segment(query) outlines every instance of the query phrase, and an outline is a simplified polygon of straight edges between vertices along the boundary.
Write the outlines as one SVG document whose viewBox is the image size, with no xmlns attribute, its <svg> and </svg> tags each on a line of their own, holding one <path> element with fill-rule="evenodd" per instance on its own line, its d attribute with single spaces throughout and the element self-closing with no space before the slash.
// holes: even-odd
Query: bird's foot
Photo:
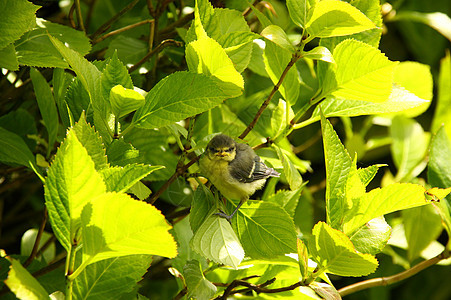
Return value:
<svg viewBox="0 0 451 300">
<path fill-rule="evenodd" d="M 231 222 L 231 220 L 234 214 L 229 215 L 224 212 L 225 211 L 219 210 L 220 212 L 214 214 L 220 217 L 225 218 L 230 224 Z"/>
</svg>

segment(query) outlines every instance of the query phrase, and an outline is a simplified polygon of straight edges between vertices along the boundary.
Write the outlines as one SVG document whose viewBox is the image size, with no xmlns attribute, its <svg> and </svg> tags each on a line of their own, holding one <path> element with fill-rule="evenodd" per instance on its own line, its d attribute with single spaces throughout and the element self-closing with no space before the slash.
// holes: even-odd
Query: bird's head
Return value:
<svg viewBox="0 0 451 300">
<path fill-rule="evenodd" d="M 212 160 L 220 160 L 231 161 L 235 159 L 236 153 L 236 142 L 232 138 L 228 136 L 223 134 L 219 134 L 212 139 L 207 146 L 206 151 L 207 156 Z"/>
</svg>

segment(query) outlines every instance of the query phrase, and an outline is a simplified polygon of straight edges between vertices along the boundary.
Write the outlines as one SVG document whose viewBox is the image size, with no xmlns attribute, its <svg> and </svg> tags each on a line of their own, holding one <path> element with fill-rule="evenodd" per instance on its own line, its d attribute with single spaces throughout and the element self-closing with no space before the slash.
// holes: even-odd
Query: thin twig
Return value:
<svg viewBox="0 0 451 300">
<path fill-rule="evenodd" d="M 183 298 L 183 295 L 184 297 L 187 293 L 187 288 L 185 287 L 172 299 L 174 300 L 178 300 Z"/>
<path fill-rule="evenodd" d="M 85 27 L 83 21 L 81 9 L 80 4 L 80 0 L 74 0 L 75 8 L 77 14 L 78 26 L 81 31 L 86 32 Z"/>
<path fill-rule="evenodd" d="M 277 92 L 286 76 L 288 72 L 300 57 L 299 53 L 294 53 L 296 54 L 293 54 L 292 58 L 285 68 L 279 79 L 279 80 L 270 93 L 267 98 L 262 104 L 255 116 L 254 118 L 239 137 L 240 139 L 244 139 L 254 127 L 258 121 L 264 111 L 270 102 L 275 93 Z"/>
<path fill-rule="evenodd" d="M 94 11 L 94 7 L 97 1 L 98 0 L 91 0 L 89 4 L 89 6 L 87 14 L 86 23 L 85 21 L 85 26 L 89 31 L 89 27 L 91 23 L 92 17 Z"/>
<path fill-rule="evenodd" d="M 176 21 L 172 23 L 166 27 L 160 30 L 158 33 L 160 35 L 166 34 L 174 30 L 175 28 L 182 27 L 194 19 L 194 13 L 191 13 L 184 16 Z"/>
<path fill-rule="evenodd" d="M 382 286 L 386 286 L 400 281 L 410 277 L 427 268 L 440 262 L 441 260 L 449 258 L 450 256 L 449 252 L 444 252 L 428 260 L 423 261 L 413 267 L 409 269 L 394 275 L 386 277 L 375 278 L 356 283 L 342 288 L 338 290 L 339 293 L 342 297 L 362 290 L 374 287 Z"/>
<path fill-rule="evenodd" d="M 291 290 L 304 285 L 303 281 L 299 281 L 289 286 L 279 288 L 271 289 L 264 287 L 271 284 L 276 280 L 273 278 L 260 285 L 256 285 L 248 282 L 244 280 L 235 280 L 231 282 L 224 292 L 222 296 L 217 297 L 216 299 L 220 299 L 225 300 L 228 296 L 233 294 L 246 292 L 252 290 L 258 293 L 278 293 Z M 233 291 L 234 287 L 243 286 L 247 287 L 247 289 L 237 290 Z"/>
<path fill-rule="evenodd" d="M 75 3 L 73 3 L 69 11 L 68 17 L 72 28 L 76 29 L 77 26 L 76 26 L 73 16 L 73 14 L 75 10 Z"/>
<path fill-rule="evenodd" d="M 33 261 L 37 254 L 39 249 L 39 245 L 42 237 L 47 220 L 48 215 L 46 206 L 44 210 L 44 215 L 41 223 L 40 226 L 39 230 L 37 234 L 36 239 L 29 257 L 27 259 L 24 263 L 23 265 L 25 268 L 30 265 L 32 261 Z"/>
<path fill-rule="evenodd" d="M 152 20 L 146 20 L 133 24 L 129 25 L 124 27 L 110 32 L 100 37 L 93 41 L 92 40 L 92 44 L 96 44 L 110 37 L 132 29 L 140 26 L 146 24 L 154 22 L 153 18 Z"/>
<path fill-rule="evenodd" d="M 185 165 L 180 168 L 177 168 L 176 172 L 166 181 L 160 189 L 156 192 L 152 196 L 148 201 L 148 203 L 153 204 L 169 186 L 181 175 L 191 166 L 199 160 L 200 156 L 197 156 Z"/>
<path fill-rule="evenodd" d="M 130 10 L 137 4 L 139 0 L 134 0 L 126 6 L 120 11 L 110 19 L 98 28 L 96 32 L 95 32 L 91 35 L 91 39 L 94 40 L 100 35 L 102 34 L 110 28 L 113 23 L 117 21 L 120 17 Z"/>
<path fill-rule="evenodd" d="M 163 40 L 158 46 L 148 53 L 137 63 L 128 69 L 129 73 L 131 73 L 136 70 L 149 59 L 154 55 L 159 52 L 163 49 L 167 47 L 172 45 L 175 46 L 180 47 L 184 44 L 183 43 L 178 41 L 172 40 Z"/>
</svg>

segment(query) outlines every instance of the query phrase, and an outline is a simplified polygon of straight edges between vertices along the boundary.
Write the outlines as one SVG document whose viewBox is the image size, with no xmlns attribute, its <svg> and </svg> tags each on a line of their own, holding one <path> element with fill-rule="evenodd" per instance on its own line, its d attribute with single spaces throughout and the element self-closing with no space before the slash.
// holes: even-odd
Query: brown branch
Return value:
<svg viewBox="0 0 451 300">
<path fill-rule="evenodd" d="M 89 31 L 89 26 L 90 26 L 94 10 L 94 7 L 97 1 L 98 0 L 91 0 L 89 4 L 89 6 L 87 14 L 86 23 L 85 21 L 85 26 Z"/>
<path fill-rule="evenodd" d="M 394 275 L 386 277 L 375 278 L 356 283 L 342 288 L 338 290 L 339 293 L 342 297 L 362 290 L 374 287 L 382 286 L 386 286 L 400 281 L 410 277 L 427 268 L 431 266 L 436 264 L 442 260 L 450 257 L 450 253 L 445 251 L 440 254 L 428 260 L 423 261 L 413 267 L 409 269 Z"/>
<path fill-rule="evenodd" d="M 193 158 L 190 162 L 183 166 L 179 168 L 177 168 L 176 172 L 170 177 L 156 193 L 152 195 L 152 196 L 148 201 L 148 203 L 153 204 L 169 186 L 191 166 L 199 160 L 200 156 L 196 156 L 198 157 Z"/>
<path fill-rule="evenodd" d="M 23 265 L 25 268 L 30 265 L 32 261 L 33 261 L 37 254 L 39 249 L 39 245 L 42 237 L 47 220 L 48 216 L 47 209 L 46 206 L 44 210 L 44 215 L 41 223 L 40 226 L 39 230 L 37 234 L 36 239 L 29 257 L 27 259 L 24 263 Z"/>
<path fill-rule="evenodd" d="M 174 300 L 178 300 L 183 298 L 183 295 L 184 297 L 187 293 L 187 288 L 185 287 L 172 299 Z"/>
<path fill-rule="evenodd" d="M 293 54 L 292 58 L 285 68 L 279 79 L 279 80 L 270 93 L 267 98 L 262 104 L 260 108 L 251 122 L 239 137 L 240 139 L 244 139 L 254 127 L 258 121 L 264 111 L 270 102 L 275 93 L 277 92 L 286 76 L 288 72 L 300 57 L 299 53 L 294 53 L 296 54 Z"/>
<path fill-rule="evenodd" d="M 172 45 L 175 46 L 180 47 L 183 45 L 182 42 L 177 41 L 173 40 L 163 40 L 158 46 L 148 53 L 137 63 L 128 69 L 129 73 L 131 73 L 136 70 L 149 59 L 154 55 L 159 52 L 163 49 L 167 47 Z"/>
<path fill-rule="evenodd" d="M 73 16 L 73 14 L 75 10 L 75 3 L 73 3 L 69 11 L 68 17 L 69 19 L 70 24 L 72 28 L 76 29 L 77 26 L 76 26 Z"/>
<path fill-rule="evenodd" d="M 278 293 L 291 290 L 304 285 L 303 281 L 299 281 L 289 286 L 278 288 L 270 289 L 265 287 L 271 284 L 276 280 L 273 278 L 260 285 L 256 285 L 248 282 L 244 280 L 235 280 L 231 282 L 224 292 L 222 296 L 217 297 L 216 299 L 220 299 L 225 300 L 228 296 L 233 294 L 246 292 L 252 290 L 258 293 Z M 232 291 L 235 288 L 239 286 L 248 287 L 245 289 Z"/>
<path fill-rule="evenodd" d="M 130 10 L 137 4 L 139 0 L 134 0 L 126 6 L 120 11 L 110 19 L 98 28 L 96 32 L 95 32 L 91 35 L 91 39 L 94 40 L 100 35 L 102 34 L 110 28 L 113 23 L 117 21 L 120 17 Z"/>
<path fill-rule="evenodd" d="M 76 13 L 77 14 L 78 26 L 81 31 L 86 32 L 85 27 L 83 21 L 81 9 L 80 4 L 80 0 L 76 0 L 74 1 Z"/>
<path fill-rule="evenodd" d="M 92 44 L 96 44 L 110 37 L 132 29 L 140 26 L 146 24 L 154 22 L 153 18 L 152 20 L 146 20 L 133 24 L 126 26 L 116 30 L 110 32 L 100 37 L 93 41 L 92 40 Z"/>
<path fill-rule="evenodd" d="M 178 27 L 182 27 L 194 19 L 194 13 L 191 13 L 184 16 L 176 21 L 172 23 L 166 27 L 160 30 L 158 33 L 160 35 L 166 34 L 172 31 L 176 28 Z"/>
</svg>

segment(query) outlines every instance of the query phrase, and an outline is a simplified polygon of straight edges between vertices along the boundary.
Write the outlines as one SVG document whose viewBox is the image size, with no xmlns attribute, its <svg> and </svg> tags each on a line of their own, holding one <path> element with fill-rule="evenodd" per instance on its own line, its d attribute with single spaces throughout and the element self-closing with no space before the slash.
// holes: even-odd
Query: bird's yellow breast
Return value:
<svg viewBox="0 0 451 300">
<path fill-rule="evenodd" d="M 201 171 L 224 196 L 231 199 L 241 200 L 247 198 L 264 185 L 265 181 L 264 179 L 255 181 L 250 183 L 244 183 L 240 182 L 234 178 L 230 175 L 229 166 L 229 162 L 222 160 L 213 160 L 204 155 L 200 160 L 199 164 Z"/>
</svg>

